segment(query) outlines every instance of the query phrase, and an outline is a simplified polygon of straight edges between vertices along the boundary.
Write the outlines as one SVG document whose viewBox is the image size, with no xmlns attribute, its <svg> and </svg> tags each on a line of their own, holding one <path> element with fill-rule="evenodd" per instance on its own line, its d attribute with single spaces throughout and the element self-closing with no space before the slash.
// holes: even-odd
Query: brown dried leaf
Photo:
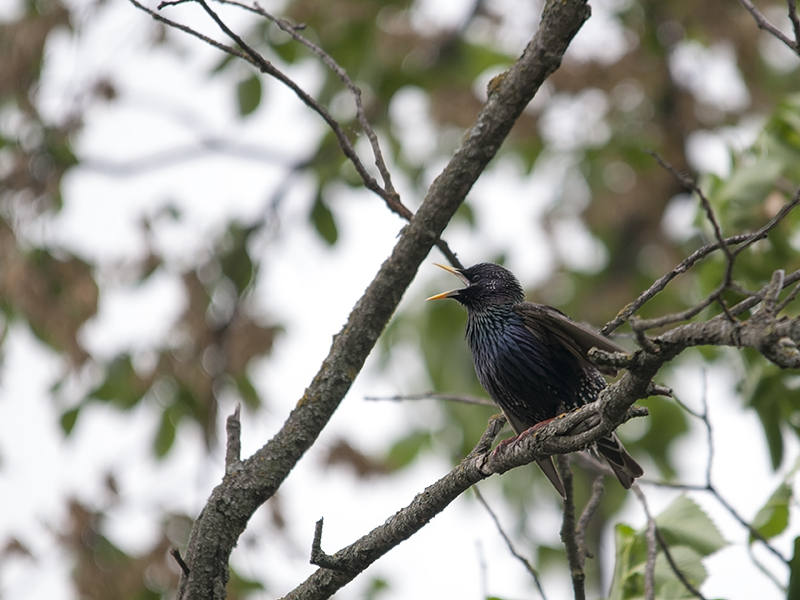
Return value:
<svg viewBox="0 0 800 600">
<path fill-rule="evenodd" d="M 98 288 L 89 265 L 74 257 L 60 260 L 45 252 L 33 254 L 22 252 L 12 231 L 6 225 L 0 225 L 0 297 L 27 320 L 37 336 L 57 350 L 65 352 L 76 366 L 81 366 L 89 356 L 78 342 L 77 335 L 83 324 L 97 312 Z"/>
<path fill-rule="evenodd" d="M 356 449 L 344 439 L 339 439 L 329 449 L 325 462 L 326 466 L 341 465 L 351 468 L 359 478 L 364 478 L 379 475 L 384 475 L 390 472 L 389 467 L 384 463 L 368 456 Z"/>
</svg>

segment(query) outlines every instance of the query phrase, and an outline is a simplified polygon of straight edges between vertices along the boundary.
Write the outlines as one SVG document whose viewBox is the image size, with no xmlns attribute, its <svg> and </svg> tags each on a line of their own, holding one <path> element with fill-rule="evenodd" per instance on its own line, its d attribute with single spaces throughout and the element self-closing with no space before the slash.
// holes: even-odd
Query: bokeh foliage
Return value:
<svg viewBox="0 0 800 600">
<path fill-rule="evenodd" d="M 800 184 L 800 97 L 796 96 L 798 58 L 768 59 L 764 35 L 736 2 L 632 1 L 600 3 L 593 9 L 620 33 L 624 50 L 610 54 L 575 53 L 550 80 L 544 99 L 520 118 L 498 160 L 516 160 L 530 178 L 557 156 L 570 165 L 540 222 L 530 224 L 552 232 L 561 221 L 578 220 L 585 234 L 602 246 L 606 255 L 593 270 L 569 265 L 553 243 L 550 276 L 527 284 L 530 299 L 549 303 L 557 295 L 561 311 L 600 326 L 656 279 L 712 237 L 701 211 L 677 233 L 664 225 L 671 213 L 689 204 L 678 181 L 645 152 L 653 150 L 680 170 L 696 174 L 728 236 L 756 229 L 772 217 Z M 213 448 L 219 395 L 232 392 L 253 410 L 263 406 L 246 369 L 251 359 L 269 354 L 281 324 L 261 322 L 247 307 L 260 273 L 252 241 L 274 224 L 266 217 L 253 223 L 226 223 L 207 254 L 180 272 L 187 302 L 168 343 L 150 350 L 157 357 L 146 365 L 126 351 L 105 361 L 89 355 L 80 343 L 79 331 L 96 313 L 102 290 L 96 264 L 28 234 L 38 220 L 62 208 L 62 176 L 81 162 L 72 144 L 93 106 L 115 103 L 119 95 L 112 75 L 95 81 L 68 117 L 53 123 L 39 111 L 36 100 L 47 40 L 57 32 L 79 37 L 74 7 L 58 0 L 27 1 L 23 16 L 0 27 L 0 169 L 0 304 L 5 332 L 12 323 L 24 324 L 68 363 L 65 381 L 92 364 L 102 373 L 80 403 L 62 407 L 62 430 L 69 436 L 85 407 L 98 402 L 126 411 L 146 401 L 161 407 L 162 415 L 152 440 L 155 456 L 169 453 L 178 427 L 198 425 Z M 521 47 L 508 44 L 522 5 L 506 10 L 489 2 L 475 2 L 457 25 L 431 25 L 422 7 L 403 1 L 343 0 L 292 0 L 279 11 L 340 64 L 363 90 L 367 115 L 404 184 L 406 205 L 414 207 L 434 173 L 427 168 L 446 159 L 482 105 L 482 85 L 512 61 Z M 454 394 L 482 395 L 463 338 L 464 315 L 454 303 L 437 303 L 398 314 L 383 339 L 384 365 L 394 344 L 412 344 L 422 356 L 428 377 L 414 386 Z M 800 434 L 800 394 L 795 375 L 782 372 L 755 353 L 703 349 L 698 361 L 738 361 L 740 401 L 759 416 L 775 470 L 786 462 L 786 436 Z M 493 410 L 447 402 L 437 405 L 444 417 L 389 443 L 382 456 L 368 457 L 386 472 L 407 467 L 424 452 L 445 452 L 454 462 L 471 449 Z M 326 244 L 335 245 L 340 237 L 334 188 L 361 186 L 330 133 L 323 133 L 309 155 L 295 168 L 315 182 L 308 222 Z M 647 432 L 625 443 L 655 478 L 680 479 L 672 449 L 689 428 L 687 415 L 671 400 L 654 397 L 643 402 L 652 412 Z M 798 218 L 794 213 L 763 242 L 737 259 L 734 277 L 745 289 L 763 286 L 777 267 L 790 271 L 800 268 Z M 746 86 L 746 101 L 733 106 L 703 92 L 702 86 L 677 74 L 674 57 L 686 49 L 708 54 L 723 49 L 737 78 Z M 640 312 L 644 318 L 685 309 L 718 285 L 724 269 L 722 257 L 714 256 L 678 279 Z M 221 56 L 208 77 L 231 76 L 232 109 L 245 119 L 256 113 L 277 83 L 242 70 L 237 62 Z M 266 21 L 253 19 L 242 35 L 269 59 L 287 71 L 318 59 Z M 617 530 L 617 581 L 612 597 L 633 597 L 640 592 L 643 534 L 621 524 Z M 315 97 L 337 117 L 353 140 L 361 133 L 349 98 L 335 74 L 321 69 Z M 727 140 L 746 138 L 757 129 L 753 144 L 728 143 L 729 170 L 705 172 L 686 158 L 699 133 Z M 415 116 L 433 129 L 427 150 L 409 149 L 397 108 L 409 91 L 425 98 L 425 113 Z M 786 530 L 792 489 L 788 479 L 759 514 L 757 527 L 767 538 Z M 518 483 L 536 475 L 529 469 L 499 481 L 525 536 L 529 487 Z M 161 269 L 177 267 L 154 251 L 126 269 L 141 284 Z M 625 501 L 620 490 L 610 489 L 589 543 L 597 552 L 602 526 Z M 90 547 L 98 566 L 106 554 L 138 574 L 142 564 L 102 541 Z M 573 103 L 578 132 L 570 138 L 551 125 L 557 108 Z M 165 52 L 182 52 L 177 33 L 154 24 L 153 44 Z M 468 199 L 457 220 L 480 240 L 481 226 Z M 164 590 L 127 590 L 115 589 L 115 597 L 158 597 Z M 682 505 L 712 536 L 710 524 L 697 506 L 684 499 Z M 698 559 L 717 548 L 686 543 L 685 558 Z M 578 501 L 588 497 L 592 479 L 578 469 Z M 73 505 L 72 520 L 96 521 L 86 508 Z M 232 584 L 243 596 L 257 584 L 233 577 Z M 594 135 L 582 132 L 594 114 Z M 98 2 L 82 20 L 104 10 Z M 659 580 L 660 589 L 672 589 L 673 581 Z M 661 518 L 664 525 L 676 515 L 667 511 Z M 354 465 L 361 459 L 355 450 L 348 460 Z M 76 583 L 88 577 L 79 569 Z"/>
</svg>

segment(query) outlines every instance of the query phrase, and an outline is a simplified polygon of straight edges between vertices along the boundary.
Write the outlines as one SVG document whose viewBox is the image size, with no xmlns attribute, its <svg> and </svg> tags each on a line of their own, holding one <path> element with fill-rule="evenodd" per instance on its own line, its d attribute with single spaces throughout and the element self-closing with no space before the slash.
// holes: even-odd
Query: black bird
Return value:
<svg viewBox="0 0 800 600">
<path fill-rule="evenodd" d="M 598 333 L 569 319 L 565 314 L 549 306 L 525 302 L 523 289 L 515 276 L 502 266 L 490 263 L 479 263 L 465 270 L 437 265 L 460 278 L 467 287 L 435 295 L 427 300 L 453 298 L 466 308 L 468 315 L 466 335 L 479 381 L 503 412 L 517 435 L 538 424 L 595 400 L 607 384 L 597 367 L 588 358 L 587 353 L 593 347 L 610 352 L 625 352 L 620 347 Z M 594 449 L 611 468 L 623 486 L 629 490 L 635 478 L 643 475 L 643 470 L 626 451 L 613 432 L 597 442 Z M 566 493 L 552 461 L 550 458 L 536 462 L 563 498 Z"/>
</svg>

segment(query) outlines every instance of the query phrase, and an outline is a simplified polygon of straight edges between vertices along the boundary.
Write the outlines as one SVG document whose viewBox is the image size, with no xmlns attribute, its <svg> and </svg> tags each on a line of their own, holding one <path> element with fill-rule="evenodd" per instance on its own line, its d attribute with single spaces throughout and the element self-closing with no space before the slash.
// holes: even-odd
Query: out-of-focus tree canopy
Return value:
<svg viewBox="0 0 800 600">
<path fill-rule="evenodd" d="M 757 231 L 789 202 L 800 185 L 800 97 L 797 56 L 758 26 L 742 5 L 732 1 L 608 1 L 592 4 L 593 14 L 569 50 L 562 65 L 523 114 L 484 177 L 461 208 L 443 236 L 463 261 L 502 261 L 520 274 L 531 300 L 553 305 L 579 320 L 602 326 L 658 278 L 715 237 L 699 202 L 653 154 L 694 178 L 709 200 L 725 236 Z M 285 329 L 278 318 L 258 310 L 263 238 L 295 235 L 297 224 L 282 225 L 286 194 L 302 185 L 311 195 L 306 223 L 334 253 L 345 228 L 337 205 L 345 195 L 363 193 L 362 181 L 327 128 L 309 134 L 308 154 L 279 156 L 280 177 L 264 191 L 264 207 L 257 218 L 220 223 L 205 253 L 190 261 L 176 259 L 149 242 L 154 219 L 181 221 L 185 215 L 169 201 L 140 228 L 148 252 L 110 266 L 49 239 L 45 224 L 74 199 L 65 194 L 65 178 L 88 169 L 79 140 L 99 111 L 110 111 L 126 97 L 113 70 L 84 81 L 58 112 L 41 108 L 51 43 L 65 37 L 78 46 L 120 2 L 23 2 L 0 27 L 0 297 L 3 331 L 24 326 L 63 360 L 64 369 L 52 392 L 65 438 L 72 436 L 83 412 L 101 403 L 125 412 L 148 402 L 160 413 L 151 437 L 154 456 L 169 456 L 180 427 L 200 427 L 208 449 L 218 449 L 219 399 L 235 395 L 254 415 L 271 410 L 248 369 L 253 359 L 268 356 Z M 299 31 L 331 56 L 361 89 L 366 117 L 376 131 L 404 204 L 414 210 L 473 122 L 498 76 L 514 62 L 537 25 L 539 7 L 527 2 L 464 2 L 454 16 L 432 1 L 296 0 L 264 8 L 304 27 Z M 166 548 L 186 541 L 185 515 L 164 514 L 164 538 L 145 557 L 126 554 L 104 535 L 104 507 L 64 500 L 68 522 L 61 541 L 75 559 L 74 589 L 89 598 L 151 598 L 174 591 L 176 576 L 165 565 Z M 400 370 L 406 350 L 420 355 L 425 372 L 403 390 L 482 396 L 463 337 L 464 315 L 455 302 L 405 305 L 381 337 L 377 374 Z M 703 347 L 660 373 L 658 381 L 674 381 L 674 369 L 727 367 L 738 376 L 733 405 L 756 413 L 762 429 L 746 434 L 765 439 L 772 463 L 751 468 L 788 469 L 800 426 L 800 393 L 796 373 L 783 371 L 756 352 Z M 82 342 L 82 330 L 95 316 L 110 277 L 142 285 L 163 271 L 177 276 L 187 302 L 164 341 L 142 351 L 94 357 Z M 330 448 L 330 462 L 348 465 L 363 476 L 389 477 L 432 452 L 457 462 L 474 447 L 495 409 L 442 401 L 434 406 L 440 416 L 387 441 L 381 452 L 364 454 L 352 439 Z M 301 78 L 310 94 L 336 118 L 367 164 L 372 159 L 349 92 L 320 59 L 269 21 L 230 5 L 213 4 L 247 42 L 291 77 Z M 646 533 L 624 524 L 616 527 L 616 558 L 600 542 L 627 496 L 609 485 L 587 541 L 599 559 L 587 564 L 592 594 L 606 594 L 602 571 L 616 561 L 614 599 L 641 596 Z M 653 481 L 683 482 L 677 454 L 694 417 L 672 398 L 652 397 L 640 402 L 651 411 L 647 422 L 620 434 Z M 779 267 L 788 273 L 800 269 L 800 213 L 794 212 L 735 262 L 733 278 L 745 290 L 761 289 Z M 682 496 L 656 519 L 700 584 L 706 576 L 699 560 L 725 545 L 707 513 Z M 253 119 L 282 85 L 221 52 L 205 68 L 209 83 L 223 81 L 241 121 Z M 727 264 L 719 251 L 673 281 L 638 313 L 645 319 L 690 308 L 718 286 Z M 160 53 L 188 64 L 199 41 L 153 20 L 127 4 L 128 19 L 148 22 L 153 34 L 141 53 Z M 765 490 L 765 506 L 751 525 L 765 539 L 788 534 L 794 471 L 776 491 Z M 525 544 L 534 471 L 523 468 L 496 481 L 517 518 L 518 544 Z M 563 561 L 563 548 L 541 546 L 527 553 L 543 572 Z M 229 597 L 243 597 L 265 585 L 233 573 Z M 786 5 L 759 3 L 761 12 L 790 33 Z M 672 578 L 657 581 L 658 598 L 690 597 L 680 583 Z M 589 498 L 593 474 L 576 468 L 578 504 Z M 172 19 L 203 16 L 197 6 L 188 3 L 161 11 Z M 6 555 L 31 553 L 18 539 L 1 540 Z M 536 485 L 536 501 L 553 504 L 557 498 Z M 280 152 L 281 140 L 264 130 L 265 146 Z M 746 295 L 727 290 L 722 298 L 731 306 Z M 629 328 L 616 339 L 633 350 Z M 723 311 L 715 302 L 700 315 L 705 318 Z M 376 580 L 372 598 L 392 584 Z M 220 150 L 219 145 L 199 143 L 200 152 Z M 682 518 L 693 519 L 696 531 L 683 526 Z"/>
</svg>

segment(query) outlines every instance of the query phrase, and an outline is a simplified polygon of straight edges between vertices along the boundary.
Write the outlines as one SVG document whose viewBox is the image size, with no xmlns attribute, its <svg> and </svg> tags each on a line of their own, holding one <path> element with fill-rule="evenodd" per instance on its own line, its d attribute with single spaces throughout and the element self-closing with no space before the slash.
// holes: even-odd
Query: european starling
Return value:
<svg viewBox="0 0 800 600">
<path fill-rule="evenodd" d="M 467 310 L 466 338 L 472 353 L 475 369 L 480 382 L 503 412 L 516 434 L 578 407 L 595 401 L 607 384 L 597 367 L 588 358 L 587 353 L 592 347 L 611 352 L 625 352 L 620 347 L 591 329 L 575 322 L 558 310 L 548 306 L 525 302 L 523 289 L 515 276 L 501 265 L 480 263 L 463 270 L 437 265 L 460 278 L 467 287 L 435 295 L 427 300 L 451 298 L 461 303 Z M 612 433 L 596 442 L 594 449 L 611 468 L 623 486 L 629 490 L 635 478 L 643 475 L 643 470 L 626 451 L 616 435 Z M 536 462 L 563 498 L 564 488 L 552 461 L 549 457 Z"/>
</svg>

